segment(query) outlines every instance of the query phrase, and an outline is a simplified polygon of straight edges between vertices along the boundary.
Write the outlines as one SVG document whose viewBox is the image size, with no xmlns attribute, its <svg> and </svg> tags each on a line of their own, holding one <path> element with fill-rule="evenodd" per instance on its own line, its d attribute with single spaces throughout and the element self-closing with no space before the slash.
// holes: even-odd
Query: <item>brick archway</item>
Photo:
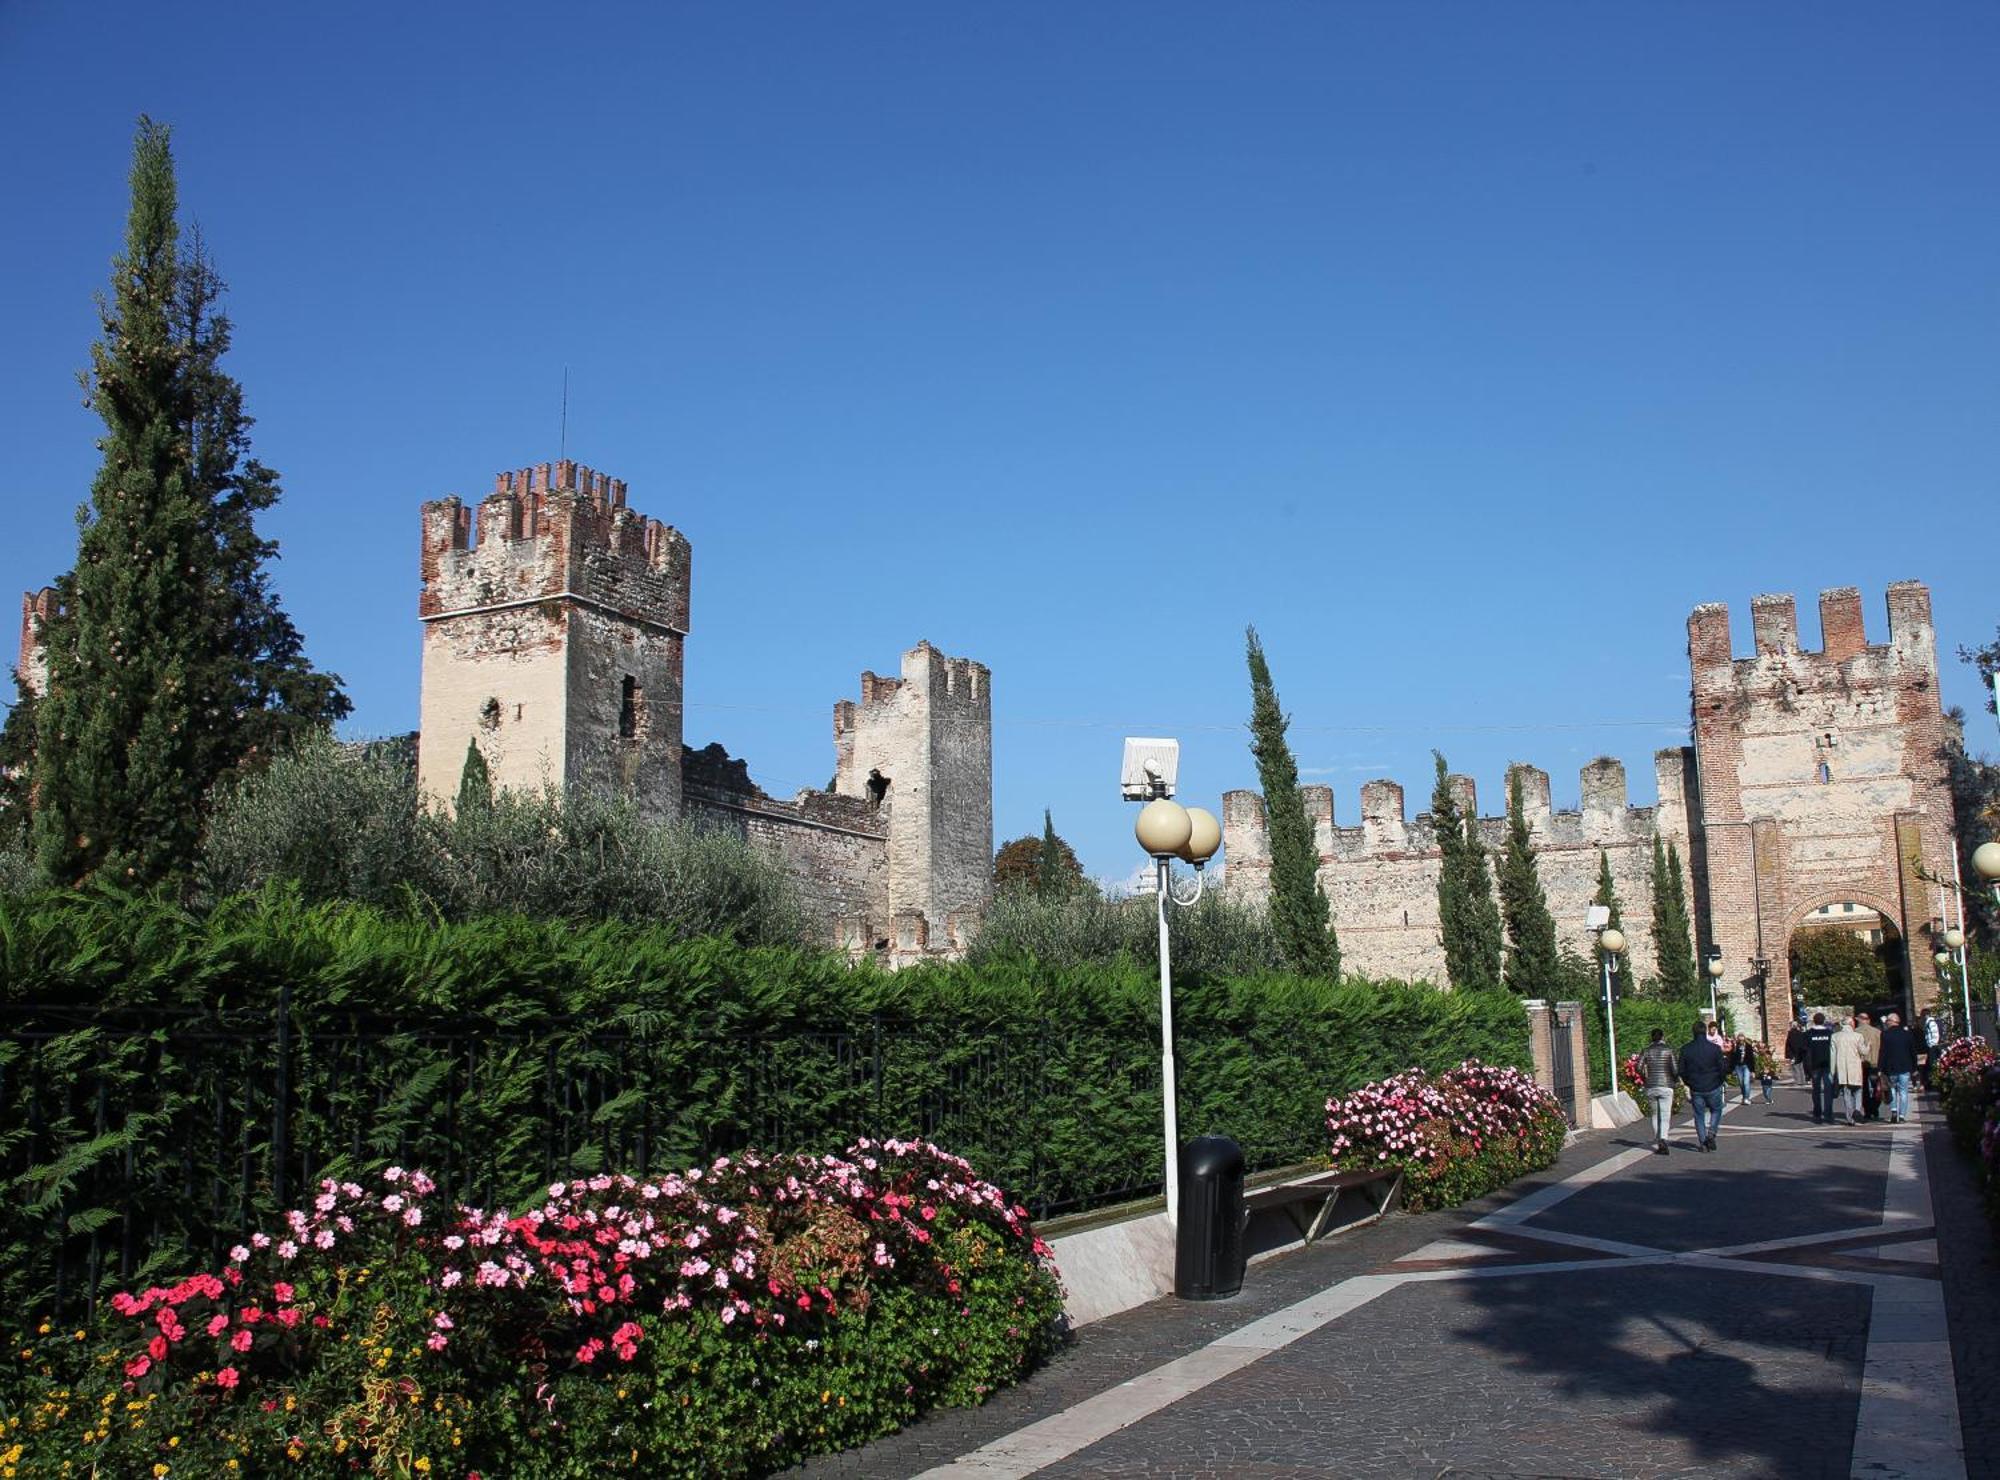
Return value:
<svg viewBox="0 0 2000 1480">
<path fill-rule="evenodd" d="M 1911 967 L 1910 929 L 1901 909 L 1892 905 L 1880 894 L 1868 888 L 1837 887 L 1821 890 L 1802 907 L 1795 910 L 1786 927 L 1784 939 L 1780 944 L 1786 963 L 1784 978 L 1788 1001 L 1785 1005 L 1788 1012 L 1796 1012 L 1799 986 L 1792 977 L 1789 965 L 1793 942 L 1801 931 L 1810 928 L 1839 928 L 1837 922 L 1824 926 L 1808 926 L 1807 922 L 1815 911 L 1825 906 L 1850 902 L 1873 911 L 1882 921 L 1885 930 L 1892 933 L 1902 961 L 1900 998 L 1905 1012 L 1909 1006 Z M 1774 1009 L 1773 1021 L 1779 1020 Z M 1892 944 L 1885 938 L 1884 946 Z"/>
</svg>

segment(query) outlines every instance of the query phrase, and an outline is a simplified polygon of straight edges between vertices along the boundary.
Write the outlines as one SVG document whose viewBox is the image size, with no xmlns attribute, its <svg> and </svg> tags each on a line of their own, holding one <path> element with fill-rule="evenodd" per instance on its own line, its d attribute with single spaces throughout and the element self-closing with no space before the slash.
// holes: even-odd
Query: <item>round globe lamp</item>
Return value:
<svg viewBox="0 0 2000 1480">
<path fill-rule="evenodd" d="M 1945 931 L 1943 939 L 1948 950 L 1955 951 L 1964 945 L 1965 941 L 1964 933 L 1958 927 L 1951 927 Z"/>
<path fill-rule="evenodd" d="M 1190 824 L 1190 832 L 1187 842 L 1176 852 L 1179 859 L 1199 869 L 1218 851 L 1222 840 L 1220 825 L 1210 812 L 1202 808 L 1190 808 L 1185 810 Z"/>
<path fill-rule="evenodd" d="M 1706 966 L 1707 971 L 1712 977 L 1719 978 L 1724 974 L 1724 963 L 1721 957 L 1717 956 L 1708 959 Z"/>
<path fill-rule="evenodd" d="M 1604 929 L 1599 937 L 1599 944 L 1604 951 L 1610 954 L 1619 954 L 1625 949 L 1626 941 L 1622 932 L 1614 927 Z"/>
<path fill-rule="evenodd" d="M 1140 812 L 1135 828 L 1135 835 L 1141 847 L 1155 858 L 1176 856 L 1188 845 L 1193 832 L 1193 824 L 1188 810 L 1168 799 L 1158 799 L 1147 804 Z"/>
<path fill-rule="evenodd" d="M 1950 953 L 1939 949 L 1934 955 L 1934 962 L 1941 967 L 1949 966 L 1952 961 Z"/>
<path fill-rule="evenodd" d="M 2000 842 L 1989 841 L 1980 845 L 1973 853 L 1972 860 L 1973 867 L 1980 877 L 1990 883 L 2000 880 Z"/>
</svg>

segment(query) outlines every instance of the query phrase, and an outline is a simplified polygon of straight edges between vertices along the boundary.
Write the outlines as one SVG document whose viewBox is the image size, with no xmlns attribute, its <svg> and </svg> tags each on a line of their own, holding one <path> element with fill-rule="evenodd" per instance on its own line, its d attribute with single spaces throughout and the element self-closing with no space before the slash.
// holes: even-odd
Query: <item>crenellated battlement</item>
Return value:
<svg viewBox="0 0 2000 1480">
<path fill-rule="evenodd" d="M 1314 836 L 1321 885 L 1328 896 L 1347 959 L 1362 972 L 1442 981 L 1443 964 L 1437 916 L 1437 891 L 1442 852 L 1434 816 L 1428 811 L 1409 817 L 1404 788 L 1392 779 L 1375 779 L 1362 784 L 1358 824 L 1337 826 L 1332 790 L 1326 786 L 1304 785 L 1299 790 Z M 1579 769 L 1580 804 L 1574 809 L 1553 809 L 1549 775 L 1522 762 L 1509 766 L 1503 799 L 1517 778 L 1544 888 L 1564 941 L 1579 952 L 1588 946 L 1585 916 L 1598 882 L 1600 856 L 1609 863 L 1627 919 L 1645 919 L 1651 903 L 1653 845 L 1656 838 L 1673 842 L 1686 862 L 1690 753 L 1676 747 L 1655 753 L 1658 804 L 1631 806 L 1624 764 L 1613 757 L 1599 757 Z M 1267 814 L 1263 798 L 1253 791 L 1230 791 L 1222 799 L 1226 888 L 1234 897 L 1255 901 L 1268 896 L 1270 860 Z M 1446 780 L 1463 815 L 1474 816 L 1480 837 L 1496 862 L 1506 843 L 1507 816 L 1477 817 L 1478 788 L 1469 776 L 1451 774 Z M 1636 945 L 1640 968 L 1650 970 L 1651 944 Z"/>
<path fill-rule="evenodd" d="M 1856 587 L 1829 588 L 1818 595 L 1822 642 L 1818 651 L 1801 648 L 1795 596 L 1771 592 L 1751 598 L 1751 655 L 1735 657 L 1729 606 L 1710 602 L 1696 607 L 1688 618 L 1688 649 L 1696 695 L 1733 687 L 1760 692 L 1781 681 L 1796 687 L 1823 680 L 1846 685 L 1936 678 L 1935 642 L 1929 589 L 1917 581 L 1901 581 L 1886 587 L 1887 642 L 1868 643 L 1860 593 Z"/>
<path fill-rule="evenodd" d="M 689 618 L 690 547 L 675 528 L 627 507 L 625 483 L 568 459 L 497 474 L 493 491 L 474 510 L 455 495 L 423 504 L 420 613 L 424 620 L 565 596 L 596 605 L 616 615 L 685 634 Z"/>
</svg>

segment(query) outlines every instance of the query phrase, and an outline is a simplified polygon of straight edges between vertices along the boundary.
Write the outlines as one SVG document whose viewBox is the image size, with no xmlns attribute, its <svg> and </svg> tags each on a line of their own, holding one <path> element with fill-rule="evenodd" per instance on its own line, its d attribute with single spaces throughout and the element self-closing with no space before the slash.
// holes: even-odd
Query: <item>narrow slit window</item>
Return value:
<svg viewBox="0 0 2000 1480">
<path fill-rule="evenodd" d="M 632 676 L 628 675 L 623 678 L 619 722 L 619 734 L 621 738 L 635 738 L 640 734 L 643 712 L 643 692 Z"/>
</svg>

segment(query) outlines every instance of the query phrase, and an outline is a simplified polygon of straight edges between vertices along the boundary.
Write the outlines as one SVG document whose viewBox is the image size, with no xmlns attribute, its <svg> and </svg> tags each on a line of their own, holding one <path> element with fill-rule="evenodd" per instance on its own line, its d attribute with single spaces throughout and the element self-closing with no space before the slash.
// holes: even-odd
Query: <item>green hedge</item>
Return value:
<svg viewBox="0 0 2000 1480">
<path fill-rule="evenodd" d="M 1616 1004 L 1615 1023 L 1619 1058 L 1623 1059 L 1641 1050 L 1650 1040 L 1653 1028 L 1663 1029 L 1667 1042 L 1677 1050 L 1688 1042 L 1705 1009 L 1705 1003 L 1629 997 Z M 1587 1044 L 1593 1093 L 1603 1093 L 1609 1090 L 1609 1067 L 1606 1060 L 1607 1041 L 1602 1000 L 1586 1000 Z M 1723 1014 L 1725 1030 L 1733 1031 L 1732 1017 L 1726 1009 Z"/>
<path fill-rule="evenodd" d="M 66 1252 L 65 1299 L 150 1256 L 176 1268 L 271 1215 L 309 1179 L 396 1161 L 423 1166 L 457 1192 L 504 1205 L 545 1179 L 604 1168 L 672 1169 L 745 1145 L 829 1151 L 857 1135 L 920 1135 L 953 1148 L 1043 1214 L 1155 1190 L 1159 1178 L 1158 991 L 1152 972 L 1134 963 L 1044 969 L 1019 959 L 884 972 L 828 954 L 678 938 L 664 928 L 500 918 L 430 922 L 267 890 L 194 915 L 162 900 L 97 894 L 0 902 L 0 1301 L 22 1309 L 54 1296 L 53 1250 Z M 1175 983 L 1182 1133 L 1233 1135 L 1257 1168 L 1320 1154 L 1324 1098 L 1412 1065 L 1439 1070 L 1467 1057 L 1526 1065 L 1527 1019 L 1514 998 L 1391 984 L 1193 977 Z M 277 1052 L 281 1000 L 287 1051 Z"/>
</svg>

